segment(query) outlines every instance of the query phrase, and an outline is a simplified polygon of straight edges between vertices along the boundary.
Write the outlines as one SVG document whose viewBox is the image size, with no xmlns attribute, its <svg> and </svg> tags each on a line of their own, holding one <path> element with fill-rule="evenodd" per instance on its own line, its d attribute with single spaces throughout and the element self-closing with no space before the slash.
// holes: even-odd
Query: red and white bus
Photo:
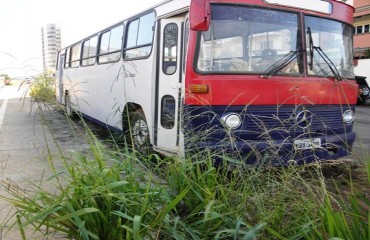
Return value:
<svg viewBox="0 0 370 240">
<path fill-rule="evenodd" d="M 353 8 L 343 3 L 331 0 L 169 0 L 91 35 L 60 51 L 56 70 L 57 98 L 59 102 L 66 105 L 67 112 L 79 112 L 85 117 L 110 128 L 129 133 L 136 149 L 146 150 L 148 146 L 159 153 L 185 155 L 188 148 L 194 153 L 205 149 L 215 154 L 233 154 L 250 162 L 270 160 L 281 165 L 293 161 L 300 163 L 337 158 L 348 155 L 355 138 L 353 130 L 354 113 L 358 90 L 354 79 L 352 63 L 352 30 Z"/>
</svg>

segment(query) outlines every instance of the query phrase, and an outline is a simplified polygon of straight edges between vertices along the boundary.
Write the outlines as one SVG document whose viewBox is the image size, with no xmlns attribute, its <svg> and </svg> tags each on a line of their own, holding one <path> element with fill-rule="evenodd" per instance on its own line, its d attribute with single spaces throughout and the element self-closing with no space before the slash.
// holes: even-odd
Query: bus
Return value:
<svg viewBox="0 0 370 240">
<path fill-rule="evenodd" d="M 168 0 L 99 31 L 61 50 L 58 55 L 56 70 L 56 96 L 58 101 L 64 105 L 68 114 L 77 113 L 92 121 L 125 134 L 134 148 L 142 152 L 153 151 L 165 155 L 191 156 L 204 151 L 216 157 L 225 155 L 250 163 L 267 162 L 281 165 L 294 163 L 301 164 L 338 158 L 349 155 L 356 137 L 353 126 L 358 89 L 353 73 L 352 56 L 352 33 L 353 7 L 334 0 Z"/>
</svg>

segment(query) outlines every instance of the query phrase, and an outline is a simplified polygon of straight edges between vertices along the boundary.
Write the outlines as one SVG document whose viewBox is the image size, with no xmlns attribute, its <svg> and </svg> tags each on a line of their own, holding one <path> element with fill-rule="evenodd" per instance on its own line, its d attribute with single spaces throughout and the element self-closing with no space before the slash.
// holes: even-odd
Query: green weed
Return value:
<svg viewBox="0 0 370 240">
<path fill-rule="evenodd" d="M 55 79 L 45 74 L 42 74 L 38 76 L 33 78 L 33 80 L 30 85 L 29 90 L 29 94 L 35 101 L 44 102 L 55 102 Z"/>
<path fill-rule="evenodd" d="M 16 207 L 14 226 L 20 229 L 22 237 L 26 239 L 24 230 L 27 226 L 44 233 L 57 232 L 70 239 L 237 239 L 369 239 L 369 202 L 361 189 L 357 189 L 349 176 L 348 186 L 352 189 L 349 195 L 340 192 L 340 186 L 329 186 L 327 177 L 322 164 L 318 163 L 305 166 L 273 167 L 269 166 L 248 166 L 227 156 L 218 156 L 222 161 L 221 166 L 215 167 L 213 156 L 206 152 L 189 156 L 184 159 L 175 157 L 164 158 L 154 154 L 143 156 L 126 148 L 112 148 L 101 143 L 85 125 L 86 131 L 85 139 L 91 147 L 83 153 L 75 153 L 71 159 L 61 153 L 62 168 L 56 166 L 57 159 L 50 154 L 49 159 L 54 175 L 55 190 L 45 189 L 37 185 L 32 185 L 33 192 L 25 192 L 2 185 L 12 196 L 1 196 Z M 351 171 L 343 164 L 342 171 Z M 363 174 L 369 170 L 368 162 Z"/>
</svg>

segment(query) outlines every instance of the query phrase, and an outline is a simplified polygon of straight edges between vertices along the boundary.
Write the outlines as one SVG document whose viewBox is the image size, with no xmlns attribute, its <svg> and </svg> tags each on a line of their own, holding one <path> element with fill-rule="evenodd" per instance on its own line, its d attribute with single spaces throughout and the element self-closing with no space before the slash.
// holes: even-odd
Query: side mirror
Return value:
<svg viewBox="0 0 370 240">
<path fill-rule="evenodd" d="M 209 29 L 211 14 L 210 4 L 210 0 L 192 0 L 190 6 L 190 29 L 194 31 L 206 31 Z"/>
</svg>

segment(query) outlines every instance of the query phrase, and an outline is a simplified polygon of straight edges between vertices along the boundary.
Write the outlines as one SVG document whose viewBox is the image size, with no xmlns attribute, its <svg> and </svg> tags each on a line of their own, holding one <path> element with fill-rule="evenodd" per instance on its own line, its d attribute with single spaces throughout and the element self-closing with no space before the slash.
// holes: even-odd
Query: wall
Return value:
<svg viewBox="0 0 370 240">
<path fill-rule="evenodd" d="M 363 7 L 365 7 L 369 5 L 369 0 L 354 0 L 353 2 L 353 6 L 356 8 Z"/>
<path fill-rule="evenodd" d="M 361 59 L 359 60 L 358 61 L 358 65 L 354 67 L 354 71 L 355 75 L 367 77 L 366 81 L 370 87 L 370 59 Z"/>
<path fill-rule="evenodd" d="M 354 48 L 370 48 L 370 33 L 366 33 L 364 34 L 354 35 Z"/>
</svg>

